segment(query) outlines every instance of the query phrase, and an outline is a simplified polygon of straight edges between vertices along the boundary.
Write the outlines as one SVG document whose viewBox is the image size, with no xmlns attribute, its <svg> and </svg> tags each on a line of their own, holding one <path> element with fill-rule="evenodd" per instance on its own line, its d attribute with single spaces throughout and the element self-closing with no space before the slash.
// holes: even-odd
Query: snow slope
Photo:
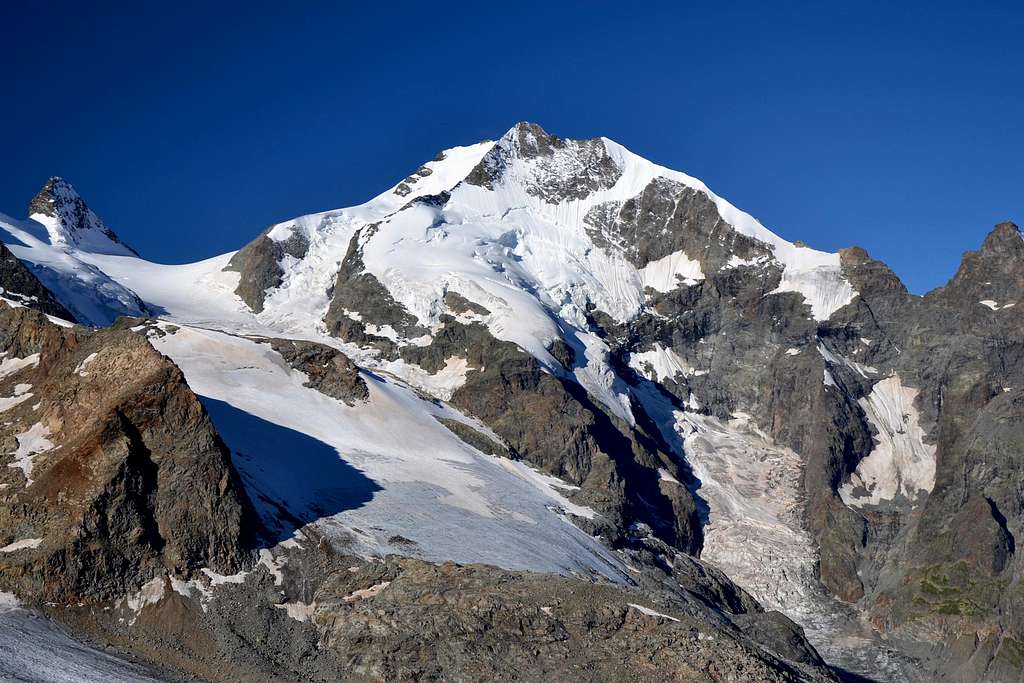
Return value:
<svg viewBox="0 0 1024 683">
<path fill-rule="evenodd" d="M 426 559 L 492 563 L 506 567 L 542 571 L 601 575 L 620 581 L 624 575 L 620 562 L 600 543 L 571 524 L 563 512 L 590 518 L 594 512 L 571 503 L 558 492 L 559 482 L 505 458 L 487 456 L 466 445 L 438 421 L 435 416 L 476 424 L 452 409 L 423 399 L 395 379 L 363 373 L 371 393 L 368 401 L 351 407 L 302 385 L 307 376 L 288 367 L 268 345 L 226 333 L 194 327 L 180 327 L 175 333 L 150 337 L 156 347 L 180 365 L 190 386 L 203 398 L 218 430 L 235 453 L 235 461 L 251 491 L 258 491 L 261 510 L 269 524 L 279 523 L 281 508 L 303 520 L 315 521 L 330 538 L 355 541 L 357 550 L 370 555 L 397 551 L 388 540 L 397 535 L 416 543 L 413 553 Z"/>
<path fill-rule="evenodd" d="M 25 681 L 55 683 L 145 683 L 161 680 L 143 668 L 75 641 L 59 626 L 42 615 L 21 607 L 15 597 L 8 593 L 0 593 L 0 681 Z"/>
</svg>

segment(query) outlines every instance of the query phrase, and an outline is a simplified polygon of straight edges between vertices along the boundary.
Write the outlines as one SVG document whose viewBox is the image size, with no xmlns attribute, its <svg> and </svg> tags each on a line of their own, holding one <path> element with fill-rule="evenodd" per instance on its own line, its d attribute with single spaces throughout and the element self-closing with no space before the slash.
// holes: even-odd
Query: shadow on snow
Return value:
<svg viewBox="0 0 1024 683">
<path fill-rule="evenodd" d="M 199 397 L 214 425 L 230 450 L 233 462 L 240 475 L 247 493 L 262 521 L 270 542 L 277 543 L 290 538 L 297 529 L 318 519 L 363 506 L 382 488 L 342 458 L 335 448 L 303 433 L 274 424 L 236 408 L 225 402 L 205 397 Z"/>
</svg>

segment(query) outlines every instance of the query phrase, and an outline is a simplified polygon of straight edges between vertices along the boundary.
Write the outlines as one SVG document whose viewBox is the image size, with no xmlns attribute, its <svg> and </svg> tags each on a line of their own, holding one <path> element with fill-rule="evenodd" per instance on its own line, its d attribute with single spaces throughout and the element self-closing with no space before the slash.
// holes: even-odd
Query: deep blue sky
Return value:
<svg viewBox="0 0 1024 683">
<path fill-rule="evenodd" d="M 498 3 L 277 3 L 208 7 L 183 3 L 0 3 L 4 40 L 0 74 L 0 211 L 21 217 L 31 196 L 50 174 L 66 176 L 121 237 L 151 260 L 182 263 L 237 248 L 269 224 L 301 214 L 359 203 L 388 187 L 442 148 L 498 136 L 518 120 L 533 120 L 562 137 L 606 135 L 656 162 L 691 173 L 783 236 L 830 250 L 856 243 L 891 265 L 916 293 L 941 284 L 955 271 L 962 251 L 975 248 L 994 223 L 1008 218 L 1024 224 L 1024 12 L 1019 3 L 922 3 L 917 9 L 870 3 L 749 4 L 541 3 L 518 0 L 501 9 Z"/>
</svg>

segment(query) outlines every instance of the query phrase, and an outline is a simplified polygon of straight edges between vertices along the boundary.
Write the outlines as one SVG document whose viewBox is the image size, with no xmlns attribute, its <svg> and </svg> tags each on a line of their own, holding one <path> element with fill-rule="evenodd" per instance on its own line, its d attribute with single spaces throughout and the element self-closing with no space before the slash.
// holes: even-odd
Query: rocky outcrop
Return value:
<svg viewBox="0 0 1024 683">
<path fill-rule="evenodd" d="M 272 226 L 247 245 L 234 254 L 223 270 L 241 273 L 239 283 L 234 292 L 256 313 L 262 312 L 268 291 L 281 285 L 284 272 L 280 262 L 287 256 L 300 260 L 305 255 L 309 246 L 308 240 L 299 230 L 292 228 L 288 236 L 282 239 L 276 238 L 276 226 Z"/>
<path fill-rule="evenodd" d="M 735 259 L 747 262 L 771 260 L 772 252 L 765 244 L 738 232 L 722 218 L 713 200 L 705 193 L 664 177 L 657 177 L 648 184 L 641 193 L 624 202 L 617 201 L 600 204 L 590 209 L 585 218 L 589 235 L 596 245 L 609 250 L 619 251 L 638 268 L 680 251 L 701 265 L 703 272 L 715 272 Z"/>
<path fill-rule="evenodd" d="M 344 353 L 320 343 L 298 340 L 270 339 L 270 345 L 291 367 L 306 374 L 308 378 L 304 385 L 351 405 L 368 397 L 368 389 L 355 364 Z"/>
<path fill-rule="evenodd" d="M 347 341 L 376 347 L 389 356 L 394 355 L 394 342 L 387 336 L 367 330 L 367 325 L 372 325 L 375 331 L 386 326 L 402 337 L 418 337 L 428 332 L 418 324 L 418 320 L 393 298 L 391 294 L 374 275 L 366 271 L 362 255 L 362 241 L 373 236 L 373 225 L 363 229 L 357 230 L 350 241 L 331 293 L 332 297 L 324 321 L 329 333 Z"/>
<path fill-rule="evenodd" d="M 60 610 L 63 618 L 77 629 L 180 675 L 213 681 L 264 680 L 441 680 L 486 681 L 558 680 L 791 681 L 836 681 L 796 626 L 777 613 L 722 611 L 664 577 L 662 585 L 643 577 L 644 589 L 588 582 L 577 578 L 509 571 L 483 565 L 436 564 L 394 556 L 369 561 L 333 550 L 308 529 L 289 547 L 263 551 L 260 562 L 251 572 L 202 592 L 188 585 L 155 585 L 148 601 L 104 611 L 72 607 Z"/>
<path fill-rule="evenodd" d="M 31 307 L 44 313 L 72 322 L 76 322 L 75 318 L 39 280 L 5 245 L 0 244 L 0 292 L 0 296 Z"/>
<path fill-rule="evenodd" d="M 59 327 L 34 310 L 0 305 L 0 351 L 4 359 L 0 383 L 5 421 L 1 431 L 9 466 L 0 469 L 3 496 L 0 508 L 0 584 L 22 597 L 43 601 L 92 603 L 127 595 L 157 575 L 195 576 L 204 566 L 230 574 L 245 564 L 259 528 L 228 455 L 202 407 L 175 366 L 152 348 L 145 338 L 127 329 L 95 331 Z"/>
<path fill-rule="evenodd" d="M 399 196 L 403 197 L 409 195 L 413 190 L 412 186 L 416 184 L 419 180 L 432 174 L 432 170 L 426 166 L 421 166 L 411 175 L 407 177 L 395 188 L 394 193 Z"/>
<path fill-rule="evenodd" d="M 1019 391 L 1024 382 L 1024 318 L 1015 303 L 1024 297 L 1024 240 L 1013 224 L 1001 224 L 994 229 L 978 252 L 968 253 L 951 283 L 921 298 L 910 296 L 892 272 L 859 249 L 843 253 L 843 268 L 860 293 L 853 303 L 837 313 L 818 333 L 832 359 L 828 364 L 839 398 L 853 410 L 841 424 L 846 437 L 869 430 L 870 442 L 859 436 L 846 449 L 853 457 L 835 471 L 839 485 L 857 470 L 870 480 L 872 468 L 887 466 L 888 478 L 913 484 L 882 495 L 846 484 L 846 519 L 852 512 L 861 523 L 851 527 L 835 526 L 834 543 L 821 543 L 823 563 L 845 536 L 845 574 L 855 572 L 863 589 L 854 594 L 877 627 L 904 641 L 905 650 L 928 660 L 930 669 L 948 680 L 1015 680 L 1020 676 L 1022 624 L 1011 605 L 1022 599 L 1014 587 L 1021 568 L 1015 544 L 1024 525 L 1017 493 L 1024 484 L 1018 475 L 1024 451 L 1024 414 Z M 892 425 L 872 412 L 879 400 L 897 415 Z"/>
<path fill-rule="evenodd" d="M 717 624 L 691 602 L 678 599 L 653 603 L 648 595 L 606 585 L 586 585 L 575 579 L 505 571 L 483 566 L 434 565 L 395 558 L 380 564 L 362 565 L 357 571 L 333 573 L 318 592 L 313 621 L 324 630 L 323 645 L 345 661 L 354 662 L 356 672 L 378 679 L 449 679 L 500 681 L 533 680 L 588 681 L 593 680 L 762 681 L 830 680 L 830 675 L 811 662 L 802 666 L 770 655 L 725 620 Z M 415 629 L 418 639 L 406 636 Z"/>
</svg>

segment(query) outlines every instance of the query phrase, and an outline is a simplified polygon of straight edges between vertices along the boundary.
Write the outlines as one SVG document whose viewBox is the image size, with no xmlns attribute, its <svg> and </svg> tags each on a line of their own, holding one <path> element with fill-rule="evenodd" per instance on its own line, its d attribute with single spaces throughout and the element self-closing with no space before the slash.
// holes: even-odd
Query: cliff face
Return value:
<svg viewBox="0 0 1024 683">
<path fill-rule="evenodd" d="M 6 587 L 25 597 L 54 602 L 110 600 L 134 591 L 155 576 L 166 573 L 189 578 L 205 567 L 230 574 L 245 564 L 257 532 L 247 498 L 225 448 L 202 407 L 173 363 L 154 350 L 143 336 L 127 329 L 92 331 L 58 326 L 34 310 L 0 304 L 0 352 L 3 356 L 0 385 L 4 403 L 3 444 L 14 460 L 0 472 L 4 495 L 0 508 L 0 576 Z"/>
</svg>

